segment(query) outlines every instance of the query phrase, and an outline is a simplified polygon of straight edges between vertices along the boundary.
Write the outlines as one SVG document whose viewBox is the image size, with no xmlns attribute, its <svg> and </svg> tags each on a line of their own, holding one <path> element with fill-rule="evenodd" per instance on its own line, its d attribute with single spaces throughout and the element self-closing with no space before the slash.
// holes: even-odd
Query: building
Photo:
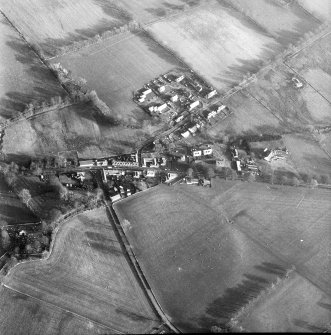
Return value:
<svg viewBox="0 0 331 335">
<path fill-rule="evenodd" d="M 167 173 L 167 181 L 171 181 L 179 176 L 178 175 L 177 173 L 176 173 Z"/>
<path fill-rule="evenodd" d="M 94 166 L 95 164 L 93 160 L 82 160 L 80 161 L 79 162 L 79 167 L 90 168 Z"/>
<path fill-rule="evenodd" d="M 190 104 L 189 110 L 191 111 L 192 110 L 198 106 L 199 106 L 200 103 L 199 100 L 196 101 Z"/>
<path fill-rule="evenodd" d="M 216 111 L 214 111 L 204 110 L 202 113 L 202 114 L 205 118 L 209 120 L 211 118 L 215 116 L 216 116 Z"/>
<path fill-rule="evenodd" d="M 166 109 L 167 108 L 167 104 L 165 103 L 157 107 L 157 111 L 160 113 Z"/>
<path fill-rule="evenodd" d="M 77 179 L 80 179 L 81 181 L 85 180 L 85 172 L 77 172 Z"/>
<path fill-rule="evenodd" d="M 158 159 L 150 157 L 147 157 L 143 158 L 142 166 L 145 167 L 150 167 L 155 168 L 159 167 L 159 163 L 158 165 L 157 160 Z"/>
<path fill-rule="evenodd" d="M 121 195 L 120 194 L 116 194 L 116 195 L 110 197 L 110 198 L 113 203 L 121 199 Z"/>
<path fill-rule="evenodd" d="M 210 99 L 211 98 L 217 94 L 217 91 L 215 90 L 213 90 L 209 92 L 205 97 L 206 99 Z"/>
<path fill-rule="evenodd" d="M 190 132 L 189 131 L 185 131 L 187 132 L 181 133 L 181 135 L 182 137 L 187 138 L 190 136 Z"/>
<path fill-rule="evenodd" d="M 117 170 L 113 170 L 103 169 L 103 179 L 106 183 L 107 181 L 107 176 L 114 176 L 118 177 L 122 175 L 125 175 L 125 172 L 123 171 Z"/>
<path fill-rule="evenodd" d="M 139 167 L 139 163 L 137 162 L 120 161 L 113 160 L 112 163 L 113 166 L 116 167 Z"/>
<path fill-rule="evenodd" d="M 198 129 L 199 127 L 200 129 L 200 125 L 197 124 L 189 128 L 188 129 L 190 133 L 195 134 Z"/>
<path fill-rule="evenodd" d="M 108 166 L 108 162 L 106 158 L 105 160 L 97 160 L 96 163 L 97 166 Z"/>
<path fill-rule="evenodd" d="M 133 173 L 133 178 L 135 178 L 139 179 L 142 175 L 142 171 L 133 171 L 134 175 Z"/>
<path fill-rule="evenodd" d="M 178 79 L 177 77 L 175 81 L 178 83 L 180 82 L 185 78 L 183 74 L 182 76 L 179 76 Z"/>
<path fill-rule="evenodd" d="M 156 171 L 152 170 L 147 170 L 146 177 L 155 177 L 156 173 Z"/>
<path fill-rule="evenodd" d="M 191 179 L 186 178 L 186 184 L 191 185 L 198 185 L 199 183 L 199 179 L 195 178 L 191 178 Z"/>
<path fill-rule="evenodd" d="M 142 96 L 146 96 L 151 93 L 152 93 L 152 90 L 150 89 L 148 89 L 142 92 Z"/>
<path fill-rule="evenodd" d="M 193 157 L 198 157 L 202 156 L 202 151 L 201 150 L 197 150 L 192 152 L 193 153 Z"/>
<path fill-rule="evenodd" d="M 165 86 L 163 86 L 165 85 L 161 86 L 158 88 L 158 92 L 162 93 L 163 92 L 165 91 Z"/>
<path fill-rule="evenodd" d="M 184 119 L 184 115 L 179 116 L 175 121 L 177 122 L 177 123 L 183 120 Z"/>
<path fill-rule="evenodd" d="M 177 94 L 173 96 L 169 99 L 173 102 L 177 102 L 178 100 L 178 95 Z"/>
<path fill-rule="evenodd" d="M 203 150 L 203 155 L 212 155 L 213 151 L 212 148 L 207 149 Z"/>
<path fill-rule="evenodd" d="M 238 172 L 242 171 L 241 170 L 241 164 L 239 160 L 236 160 L 236 167 Z"/>
</svg>

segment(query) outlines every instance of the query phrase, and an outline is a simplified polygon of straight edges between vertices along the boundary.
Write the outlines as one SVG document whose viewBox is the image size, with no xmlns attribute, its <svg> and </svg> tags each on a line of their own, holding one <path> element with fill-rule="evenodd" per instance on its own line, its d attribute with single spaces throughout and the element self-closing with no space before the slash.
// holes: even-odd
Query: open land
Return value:
<svg viewBox="0 0 331 335">
<path fill-rule="evenodd" d="M 301 6 L 314 15 L 314 16 L 323 20 L 330 20 L 331 3 L 327 0 L 316 0 L 312 1 L 308 0 L 298 0 L 298 2 Z"/>
<path fill-rule="evenodd" d="M 70 44 L 75 41 L 91 37 L 103 31 L 124 25 L 130 21 L 131 17 L 126 11 L 110 2 L 102 0 L 95 1 L 91 0 L 83 0 L 78 2 L 74 2 L 66 0 L 56 0 L 40 2 L 36 0 L 14 0 L 10 2 L 1 0 L 0 5 L 1 9 L 9 19 L 31 44 L 38 45 L 47 55 L 51 56 L 55 55 L 59 47 Z"/>
<path fill-rule="evenodd" d="M 1 52 L 0 57 L 0 121 L 17 116 L 18 113 L 22 111 L 29 102 L 44 100 L 48 100 L 50 97 L 58 95 L 65 96 L 66 94 L 56 79 L 49 70 L 37 57 L 33 51 L 29 47 L 20 37 L 16 31 L 11 27 L 6 19 L 1 14 L 0 21 L 0 28 L 1 30 L 0 43 Z"/>
<path fill-rule="evenodd" d="M 330 318 L 330 297 L 326 295 L 315 286 L 301 276 L 294 272 L 284 281 L 269 292 L 266 296 L 262 297 L 257 303 L 253 303 L 238 319 L 238 324 L 247 331 L 252 332 L 308 332 L 322 332 L 328 329 Z"/>
<path fill-rule="evenodd" d="M 117 35 L 112 39 L 106 40 L 98 44 L 84 49 L 73 54 L 69 54 L 52 60 L 55 63 L 59 62 L 66 68 L 70 68 L 74 76 L 86 78 L 88 87 L 96 90 L 99 96 L 114 112 L 116 117 L 126 119 L 130 118 L 137 121 L 148 119 L 148 115 L 139 108 L 133 101 L 133 92 L 142 87 L 147 82 L 163 73 L 167 72 L 171 69 L 182 65 L 174 56 L 160 46 L 144 33 L 129 34 L 121 35 L 121 40 Z"/>
<path fill-rule="evenodd" d="M 272 113 L 278 117 L 288 129 L 297 130 L 301 131 L 310 125 L 315 126 L 323 126 L 331 122 L 331 104 L 310 86 L 306 84 L 300 89 L 295 88 L 291 80 L 296 74 L 284 65 L 278 65 L 273 69 L 267 70 L 260 73 L 256 82 L 246 88 L 246 91 L 263 104 L 270 109 Z"/>
<path fill-rule="evenodd" d="M 267 59 L 280 50 L 280 46 L 270 35 L 250 21 L 234 9 L 217 3 L 210 6 L 192 10 L 181 15 L 157 22 L 147 28 L 158 41 L 172 50 L 178 55 L 198 73 L 206 79 L 216 88 L 223 91 L 241 80 L 243 75 L 249 72 L 253 72 Z"/>
<path fill-rule="evenodd" d="M 149 282 L 161 305 L 177 327 L 184 331 L 205 330 L 229 318 L 247 303 L 244 292 L 250 296 L 249 300 L 265 289 L 277 276 L 282 277 L 287 269 L 294 265 L 299 273 L 307 278 L 323 291 L 329 294 L 328 278 L 330 260 L 328 253 L 328 244 L 330 212 L 329 191 L 300 189 L 288 187 L 275 187 L 271 188 L 264 184 L 232 183 L 230 188 L 224 187 L 228 183 L 215 181 L 212 189 L 180 185 L 171 188 L 164 186 L 139 194 L 134 198 L 117 203 L 115 207 L 122 222 L 126 220 L 126 234 Z M 226 223 L 225 216 L 233 220 L 234 224 Z"/>
<path fill-rule="evenodd" d="M 228 3 L 233 6 L 238 10 L 241 11 L 274 37 L 276 41 L 285 46 L 295 43 L 301 36 L 310 31 L 315 29 L 319 24 L 318 20 L 315 19 L 294 1 L 288 6 L 281 5 L 280 1 L 258 0 L 252 0 L 248 1 L 242 0 L 224 0 Z"/>
<path fill-rule="evenodd" d="M 150 331 L 154 326 L 158 326 L 159 322 L 141 289 L 125 257 L 115 234 L 110 225 L 104 208 L 100 208 L 79 215 L 66 221 L 61 227 L 57 235 L 53 249 L 49 258 L 45 260 L 19 264 L 11 270 L 3 283 L 10 289 L 32 297 L 43 303 L 49 304 L 60 310 L 65 310 L 89 321 L 89 324 L 99 324 L 107 328 L 107 332 L 116 333 L 120 332 L 141 333 Z"/>
<path fill-rule="evenodd" d="M 0 319 L 2 332 L 9 335 L 24 334 L 46 335 L 61 334 L 82 334 L 86 335 L 93 334 L 103 334 L 108 333 L 109 329 L 66 311 L 58 308 L 53 305 L 18 292 L 1 285 L 0 292 Z"/>
<path fill-rule="evenodd" d="M 23 154 L 33 156 L 52 154 L 56 154 L 61 151 L 70 150 L 77 150 L 81 157 L 95 157 L 126 152 L 131 152 L 136 143 L 145 134 L 142 131 L 120 126 L 116 126 L 104 118 L 97 109 L 90 104 L 86 103 L 82 103 L 39 115 L 27 120 L 25 119 L 11 124 L 6 130 L 3 139 L 3 151 L 7 154 Z M 25 134 L 24 138 L 20 134 Z"/>
<path fill-rule="evenodd" d="M 331 57 L 331 33 L 329 32 L 322 38 L 318 40 L 294 55 L 287 63 L 297 72 L 313 87 L 331 103 L 330 83 L 331 79 L 331 65 L 330 61 Z"/>
</svg>

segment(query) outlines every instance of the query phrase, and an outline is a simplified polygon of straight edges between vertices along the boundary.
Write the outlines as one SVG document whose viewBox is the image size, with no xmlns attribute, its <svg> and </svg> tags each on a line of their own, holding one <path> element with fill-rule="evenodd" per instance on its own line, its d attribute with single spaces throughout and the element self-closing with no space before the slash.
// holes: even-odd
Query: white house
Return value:
<svg viewBox="0 0 331 335">
<path fill-rule="evenodd" d="M 188 131 L 185 132 L 180 135 L 185 138 L 188 138 L 190 136 L 190 132 Z"/>
<path fill-rule="evenodd" d="M 179 101 L 178 100 L 178 95 L 175 95 L 173 96 L 169 99 L 173 102 Z"/>
<path fill-rule="evenodd" d="M 208 99 L 209 99 L 216 95 L 217 93 L 217 91 L 215 90 L 213 90 L 207 94 L 206 97 Z"/>
<path fill-rule="evenodd" d="M 199 100 L 196 101 L 190 104 L 189 110 L 191 110 L 198 106 L 200 102 L 199 101 Z"/>
<path fill-rule="evenodd" d="M 184 79 L 184 75 L 181 76 L 176 79 L 177 84 L 178 83 L 180 82 Z"/>
<path fill-rule="evenodd" d="M 193 151 L 193 155 L 194 157 L 198 157 L 202 156 L 202 151 L 200 150 L 196 150 L 198 151 Z"/>
<path fill-rule="evenodd" d="M 207 149 L 203 150 L 203 154 L 206 155 L 211 155 L 213 151 L 211 148 L 209 149 Z"/>
</svg>

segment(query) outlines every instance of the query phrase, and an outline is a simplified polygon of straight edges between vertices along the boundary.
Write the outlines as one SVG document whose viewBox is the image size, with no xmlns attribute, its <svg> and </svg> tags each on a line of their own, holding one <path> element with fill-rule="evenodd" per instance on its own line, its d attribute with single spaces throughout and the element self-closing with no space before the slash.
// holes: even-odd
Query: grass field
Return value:
<svg viewBox="0 0 331 335">
<path fill-rule="evenodd" d="M 174 51 L 188 64 L 219 90 L 225 90 L 230 86 L 240 81 L 246 72 L 255 72 L 261 65 L 263 61 L 280 51 L 281 46 L 265 31 L 236 10 L 220 3 L 214 4 L 187 12 L 183 14 L 156 23 L 150 26 L 149 30 L 157 40 Z"/>
<path fill-rule="evenodd" d="M 216 138 L 221 136 L 224 134 L 231 136 L 252 133 L 258 134 L 263 133 L 277 133 L 282 131 L 282 123 L 268 110 L 251 96 L 244 90 L 243 90 L 235 94 L 224 100 L 224 103 L 234 112 L 231 116 L 218 122 L 206 131 L 211 136 Z"/>
<path fill-rule="evenodd" d="M 46 113 L 28 120 L 24 120 L 14 123 L 6 129 L 3 141 L 3 152 L 9 154 L 31 155 L 56 154 L 61 151 L 70 150 L 77 150 L 81 157 L 99 157 L 118 153 L 131 152 L 139 140 L 149 130 L 144 128 L 144 132 L 139 130 L 118 126 L 114 126 L 111 122 L 100 116 L 100 113 L 89 104 L 83 103 Z M 24 137 L 20 136 L 24 133 Z"/>
<path fill-rule="evenodd" d="M 322 332 L 329 328 L 331 314 L 330 309 L 331 305 L 330 297 L 326 295 L 304 278 L 297 274 L 295 274 L 287 279 L 263 298 L 257 304 L 253 304 L 238 320 L 238 324 L 243 327 L 246 331 L 253 332 Z"/>
<path fill-rule="evenodd" d="M 147 114 L 140 109 L 132 100 L 133 96 L 133 92 L 143 87 L 147 82 L 163 73 L 167 72 L 172 68 L 180 66 L 180 63 L 169 53 L 143 33 L 134 34 L 128 33 L 102 42 L 95 46 L 86 48 L 76 53 L 57 58 L 53 60 L 55 63 L 59 62 L 65 67 L 71 69 L 74 76 L 86 78 L 88 87 L 96 90 L 100 98 L 110 107 L 111 107 L 118 117 L 126 118 L 130 117 L 139 120 L 146 118 Z"/>
<path fill-rule="evenodd" d="M 173 187 L 162 186 L 115 204 L 116 210 L 122 222 L 127 219 L 130 223 L 126 233 L 144 272 L 162 307 L 176 325 L 182 330 L 208 330 L 212 325 L 224 322 L 249 301 L 263 291 L 277 276 L 282 277 L 288 268 L 295 265 L 299 274 L 307 278 L 323 291 L 330 295 L 328 279 L 330 261 L 328 244 L 330 212 L 329 191 L 284 187 L 270 187 L 264 184 L 252 183 L 232 183 L 227 187 L 228 182 L 215 181 L 211 189 L 180 185 Z M 224 214 L 234 222 L 233 226 L 224 221 Z"/>
<path fill-rule="evenodd" d="M 283 140 L 285 145 L 289 151 L 289 157 L 294 165 L 297 171 L 300 172 L 307 173 L 311 175 L 331 175 L 331 158 L 324 152 L 316 141 L 308 134 L 295 134 L 291 135 L 284 135 Z"/>
<path fill-rule="evenodd" d="M 329 0 L 316 0 L 312 1 L 308 0 L 298 0 L 298 3 L 304 8 L 311 13 L 316 17 L 321 19 L 330 21 L 330 18 L 331 4 Z"/>
<path fill-rule="evenodd" d="M 28 41 L 41 47 L 45 53 L 51 56 L 54 55 L 59 47 L 69 44 L 75 41 L 91 37 L 105 30 L 121 26 L 127 23 L 131 20 L 131 15 L 112 1 L 99 0 L 95 1 L 91 0 L 72 1 L 66 0 L 49 0 L 41 2 L 37 0 L 17 0 L 9 1 L 1 0 L 0 5 L 1 9 L 11 21 L 23 34 Z"/>
<path fill-rule="evenodd" d="M 0 49 L 1 47 L 0 59 L 0 122 L 5 119 L 11 118 L 15 116 L 24 109 L 26 104 L 32 101 L 45 100 L 49 100 L 51 96 L 60 95 L 64 96 L 65 92 L 50 71 L 45 67 L 12 27 L 8 23 L 4 17 L 0 14 L 0 28 L 1 32 L 0 39 Z"/>
<path fill-rule="evenodd" d="M 67 334 L 87 335 L 94 334 L 106 334 L 110 329 L 97 324 L 66 311 L 58 308 L 52 305 L 17 292 L 2 285 L 0 291 L 0 299 L 1 311 L 0 315 L 1 331 L 5 334 L 11 335 L 24 334 L 44 335 Z"/>
<path fill-rule="evenodd" d="M 248 1 L 242 0 L 229 0 L 227 2 L 234 6 L 237 10 L 241 11 L 273 36 L 280 43 L 285 46 L 291 43 L 296 43 L 299 38 L 307 32 L 313 30 L 318 26 L 319 22 L 309 14 L 300 6 L 294 2 L 289 6 L 286 7 L 281 5 L 278 1 L 262 0 L 252 0 Z"/>
<path fill-rule="evenodd" d="M 4 284 L 10 289 L 15 290 L 24 295 L 28 295 L 44 304 L 49 304 L 59 310 L 65 310 L 75 314 L 88 321 L 88 326 L 92 323 L 98 323 L 107 329 L 106 333 L 126 332 L 131 333 L 145 333 L 160 324 L 127 262 L 117 238 L 109 222 L 104 208 L 99 208 L 79 215 L 70 219 L 62 225 L 56 237 L 55 244 L 49 259 L 33 262 L 20 264 L 10 271 L 4 280 Z M 35 322 L 41 322 L 36 318 Z"/>
<path fill-rule="evenodd" d="M 296 89 L 291 80 L 293 76 L 297 76 L 290 69 L 283 65 L 278 65 L 273 69 L 266 71 L 258 76 L 258 80 L 245 89 L 258 100 L 270 109 L 278 118 L 282 120 L 284 126 L 293 130 L 299 130 L 306 129 L 308 125 L 319 126 L 323 126 L 331 122 L 331 108 L 330 103 L 317 92 L 311 86 L 307 84 L 301 89 Z"/>
<path fill-rule="evenodd" d="M 324 96 L 329 102 L 331 105 L 331 95 L 330 91 L 331 73 L 331 65 L 330 61 L 331 57 L 331 33 L 328 33 L 327 35 L 312 44 L 298 53 L 292 58 L 287 62 L 295 71 L 299 72 L 302 77 L 310 84 Z"/>
<path fill-rule="evenodd" d="M 39 220 L 21 201 L 12 190 L 10 190 L 2 177 L 0 177 L 0 227 L 8 224 L 10 225 L 14 224 L 38 222 Z"/>
</svg>

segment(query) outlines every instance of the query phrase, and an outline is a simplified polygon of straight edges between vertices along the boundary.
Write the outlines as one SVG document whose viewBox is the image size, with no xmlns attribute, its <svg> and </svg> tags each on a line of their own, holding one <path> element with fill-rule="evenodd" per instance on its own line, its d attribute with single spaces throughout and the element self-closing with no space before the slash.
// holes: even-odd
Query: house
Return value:
<svg viewBox="0 0 331 335">
<path fill-rule="evenodd" d="M 152 93 L 152 90 L 150 89 L 148 89 L 142 92 L 142 96 L 146 96 L 151 93 Z"/>
<path fill-rule="evenodd" d="M 114 202 L 115 202 L 121 199 L 121 195 L 120 194 L 116 194 L 116 195 L 110 197 L 111 201 Z"/>
<path fill-rule="evenodd" d="M 175 121 L 177 122 L 177 123 L 183 120 L 184 119 L 184 115 L 179 116 Z"/>
<path fill-rule="evenodd" d="M 203 150 L 203 155 L 211 155 L 213 151 L 212 148 L 207 149 Z"/>
<path fill-rule="evenodd" d="M 215 116 L 216 116 L 216 111 L 212 111 L 204 110 L 202 113 L 205 118 L 209 120 L 211 118 Z"/>
<path fill-rule="evenodd" d="M 190 136 L 190 132 L 189 131 L 185 131 L 187 132 L 181 133 L 181 135 L 182 137 L 187 138 Z"/>
<path fill-rule="evenodd" d="M 155 158 L 149 157 L 145 157 L 144 159 L 143 157 L 143 162 L 142 166 L 145 167 L 155 167 L 155 168 L 159 166 L 158 162 L 157 164 L 157 159 Z"/>
<path fill-rule="evenodd" d="M 147 177 L 155 177 L 156 173 L 156 171 L 152 170 L 147 170 L 146 178 Z"/>
<path fill-rule="evenodd" d="M 167 176 L 167 181 L 170 181 L 178 177 L 178 174 L 176 173 L 168 173 Z"/>
<path fill-rule="evenodd" d="M 173 102 L 177 102 L 178 100 L 178 95 L 175 95 L 173 96 L 169 99 Z"/>
<path fill-rule="evenodd" d="M 217 94 L 217 91 L 215 90 L 213 90 L 209 92 L 205 97 L 206 99 L 210 99 L 211 98 Z"/>
<path fill-rule="evenodd" d="M 193 157 L 198 157 L 202 156 L 202 151 L 200 150 L 196 150 L 198 151 L 193 151 Z"/>
<path fill-rule="evenodd" d="M 133 177 L 139 179 L 142 175 L 142 171 L 133 171 L 134 174 Z"/>
<path fill-rule="evenodd" d="M 225 105 L 223 105 L 219 106 L 216 110 L 216 114 L 220 114 L 219 113 L 227 108 Z"/>
<path fill-rule="evenodd" d="M 180 82 L 185 78 L 183 74 L 182 76 L 179 76 L 178 79 L 177 77 L 175 81 L 178 83 Z"/>
<path fill-rule="evenodd" d="M 160 92 L 160 93 L 165 91 L 165 86 L 163 86 L 165 85 L 161 86 L 158 88 L 158 92 Z"/>
<path fill-rule="evenodd" d="M 199 128 L 201 127 L 197 124 L 192 127 L 188 128 L 188 129 L 192 134 L 196 134 L 195 133 L 198 129 Z"/>
<path fill-rule="evenodd" d="M 79 161 L 79 166 L 81 167 L 88 168 L 86 167 L 90 168 L 94 166 L 95 164 L 93 160 L 83 160 Z"/>
<path fill-rule="evenodd" d="M 100 160 L 102 161 L 98 160 L 96 161 L 96 165 L 99 166 L 108 166 L 108 162 L 106 158 L 105 160 Z"/>
<path fill-rule="evenodd" d="M 103 169 L 103 179 L 106 183 L 107 181 L 107 176 L 116 176 L 118 177 L 125 174 L 125 172 L 124 171 L 116 170 L 109 170 Z"/>
<path fill-rule="evenodd" d="M 198 107 L 200 103 L 199 100 L 196 101 L 190 104 L 189 109 L 190 111 L 197 107 L 197 105 Z"/>
<path fill-rule="evenodd" d="M 157 107 L 157 111 L 160 113 L 166 109 L 167 108 L 167 104 L 165 103 Z"/>
</svg>

